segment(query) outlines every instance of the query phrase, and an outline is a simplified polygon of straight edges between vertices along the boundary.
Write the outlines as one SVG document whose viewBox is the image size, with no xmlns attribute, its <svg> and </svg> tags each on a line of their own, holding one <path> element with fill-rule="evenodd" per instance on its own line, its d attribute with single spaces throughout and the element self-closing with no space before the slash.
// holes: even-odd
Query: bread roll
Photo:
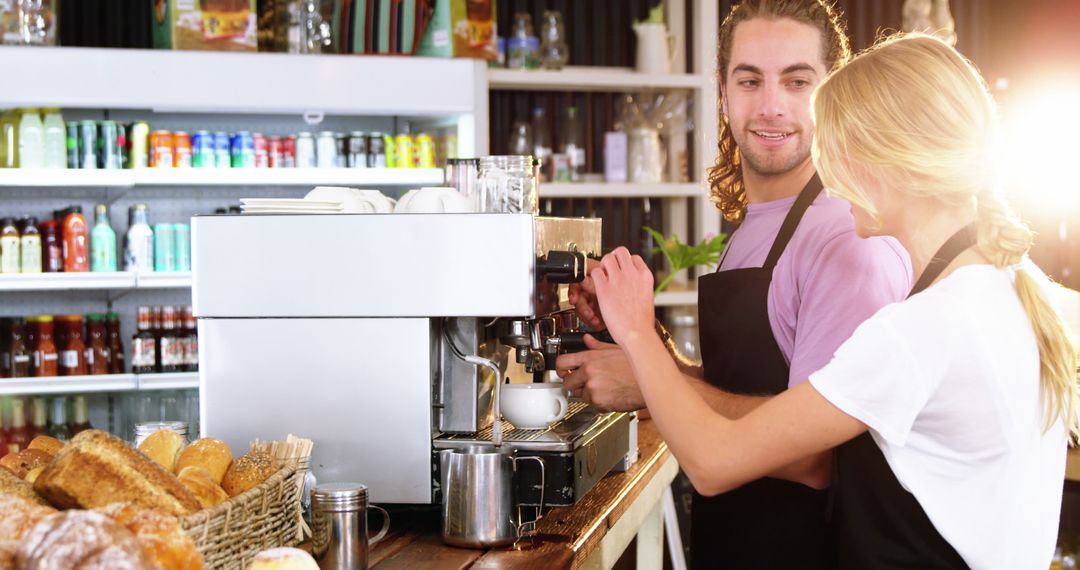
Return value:
<svg viewBox="0 0 1080 570">
<path fill-rule="evenodd" d="M 97 508 L 116 502 L 130 501 L 176 516 L 182 516 L 201 509 L 199 502 L 173 475 L 116 437 L 98 430 L 87 430 L 78 434 L 57 455 L 55 459 L 40 475 L 34 483 L 34 489 L 58 508 Z"/>
<path fill-rule="evenodd" d="M 43 506 L 49 506 L 48 502 L 35 492 L 31 484 L 19 478 L 5 469 L 0 469 L 0 493 L 5 493 L 21 497 Z"/>
<path fill-rule="evenodd" d="M 15 567 L 19 570 L 41 570 L 64 569 L 93 570 L 158 570 L 130 531 L 97 512 L 73 510 L 50 515 L 34 526 L 26 536 L 16 552 Z"/>
<path fill-rule="evenodd" d="M 5 493 L 0 493 L 0 541 L 20 541 L 28 531 L 38 522 L 47 516 L 56 512 L 53 508 L 45 506 L 25 498 Z"/>
<path fill-rule="evenodd" d="M 53 459 L 53 455 L 39 449 L 28 449 L 30 448 L 14 453 L 9 453 L 0 459 L 0 465 L 16 475 L 21 479 L 25 479 L 28 472 L 38 467 L 44 466 L 50 463 Z"/>
<path fill-rule="evenodd" d="M 183 468 L 178 476 L 181 483 L 196 496 L 203 508 L 211 508 L 229 499 L 229 495 L 225 492 L 219 484 L 215 482 L 209 472 L 205 468 L 194 466 Z"/>
<path fill-rule="evenodd" d="M 280 466 L 274 457 L 265 452 L 259 451 L 252 451 L 235 460 L 226 473 L 222 483 L 223 489 L 228 493 L 230 497 L 234 497 L 258 485 L 267 479 L 274 473 L 279 470 Z"/>
<path fill-rule="evenodd" d="M 183 436 L 171 430 L 164 429 L 153 433 L 139 444 L 138 450 L 146 455 L 171 473 L 175 473 L 177 461 L 184 447 L 185 443 Z"/>
<path fill-rule="evenodd" d="M 204 561 L 191 538 L 185 534 L 176 518 L 132 503 L 115 503 L 97 510 L 134 533 L 149 558 L 165 570 L 201 570 L 204 566 Z"/>
<path fill-rule="evenodd" d="M 45 466 L 41 466 L 30 470 L 24 479 L 28 483 L 33 484 L 36 480 L 40 473 L 44 471 Z"/>
<path fill-rule="evenodd" d="M 19 541 L 6 541 L 0 540 L 0 570 L 14 570 L 15 558 L 15 554 L 19 545 Z"/>
<path fill-rule="evenodd" d="M 64 442 L 50 436 L 44 435 L 38 435 L 28 444 L 27 449 L 39 449 L 48 453 L 54 455 L 65 445 Z"/>
<path fill-rule="evenodd" d="M 247 570 L 319 570 L 319 566 L 310 554 L 300 549 L 288 547 L 283 547 L 266 550 L 258 553 Z"/>
<path fill-rule="evenodd" d="M 182 452 L 176 466 L 177 474 L 186 467 L 193 466 L 202 467 L 209 472 L 215 483 L 220 485 L 226 472 L 233 460 L 233 453 L 225 442 L 212 438 L 201 438 L 190 445 Z"/>
</svg>

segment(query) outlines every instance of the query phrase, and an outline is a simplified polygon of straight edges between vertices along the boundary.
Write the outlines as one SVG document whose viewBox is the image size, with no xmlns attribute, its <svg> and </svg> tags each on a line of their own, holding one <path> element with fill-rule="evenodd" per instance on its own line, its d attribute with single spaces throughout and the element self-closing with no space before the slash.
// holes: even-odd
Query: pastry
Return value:
<svg viewBox="0 0 1080 570">
<path fill-rule="evenodd" d="M 138 450 L 146 455 L 171 473 L 176 473 L 176 464 L 185 444 L 184 437 L 172 430 L 164 429 L 153 433 L 139 444 Z"/>
<path fill-rule="evenodd" d="M 204 566 L 203 559 L 191 538 L 185 534 L 176 518 L 133 503 L 115 503 L 96 510 L 107 516 L 133 533 L 139 541 L 148 557 L 165 570 L 201 570 Z"/>
<path fill-rule="evenodd" d="M 229 499 L 229 495 L 225 492 L 219 484 L 215 482 L 209 472 L 205 468 L 194 466 L 184 467 L 178 476 L 180 482 L 194 494 L 204 508 L 211 508 Z"/>
<path fill-rule="evenodd" d="M 53 455 L 55 455 L 65 444 L 61 441 L 53 437 L 46 435 L 38 435 L 30 441 L 27 447 L 29 449 L 39 449 Z"/>
<path fill-rule="evenodd" d="M 29 531 L 16 551 L 15 566 L 18 570 L 41 570 L 64 569 L 95 570 L 158 570 L 157 566 L 150 560 L 133 534 L 125 528 L 102 514 L 90 511 L 74 510 L 52 514 L 40 521 Z"/>
<path fill-rule="evenodd" d="M 0 465 L 16 475 L 23 480 L 29 471 L 46 465 L 52 461 L 53 455 L 39 449 L 32 449 L 28 448 L 16 453 L 9 453 L 0 459 Z"/>
<path fill-rule="evenodd" d="M 220 440 L 212 438 L 201 438 L 190 445 L 182 452 L 176 466 L 177 474 L 186 467 L 193 466 L 201 467 L 207 470 L 216 483 L 221 484 L 226 472 L 233 460 L 233 453 L 227 444 Z"/>
<path fill-rule="evenodd" d="M 252 451 L 235 460 L 226 473 L 222 482 L 222 487 L 230 497 L 234 497 L 262 483 L 274 473 L 279 470 L 280 466 L 275 458 L 263 451 Z"/>
<path fill-rule="evenodd" d="M 28 499 L 7 493 L 0 493 L 0 542 L 7 541 L 19 541 L 38 522 L 47 516 L 56 512 L 53 508 L 45 506 Z"/>
<path fill-rule="evenodd" d="M 266 550 L 258 553 L 247 570 L 319 570 L 319 566 L 310 554 L 300 549 L 288 547 L 283 547 Z"/>
</svg>

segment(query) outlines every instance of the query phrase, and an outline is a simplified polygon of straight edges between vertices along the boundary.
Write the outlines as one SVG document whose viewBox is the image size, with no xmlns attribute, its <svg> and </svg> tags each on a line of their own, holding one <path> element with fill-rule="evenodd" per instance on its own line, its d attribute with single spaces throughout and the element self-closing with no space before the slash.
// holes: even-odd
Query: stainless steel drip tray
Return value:
<svg viewBox="0 0 1080 570">
<path fill-rule="evenodd" d="M 584 401 L 571 399 L 567 416 L 560 422 L 544 430 L 514 428 L 508 421 L 502 420 L 504 445 L 516 450 L 525 451 L 572 452 L 587 445 L 612 425 L 616 424 L 626 414 L 622 413 L 603 413 L 589 407 Z M 446 434 L 435 439 L 432 444 L 435 449 L 455 449 L 467 446 L 492 446 L 492 426 L 478 432 L 467 434 Z"/>
</svg>

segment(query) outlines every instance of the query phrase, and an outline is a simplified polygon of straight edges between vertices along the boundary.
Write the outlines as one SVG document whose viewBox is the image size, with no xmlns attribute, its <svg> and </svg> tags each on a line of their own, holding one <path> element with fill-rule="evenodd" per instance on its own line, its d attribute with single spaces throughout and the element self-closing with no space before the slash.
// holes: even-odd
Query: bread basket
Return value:
<svg viewBox="0 0 1080 570">
<path fill-rule="evenodd" d="M 300 540 L 301 505 L 300 500 L 299 472 L 295 463 L 289 462 L 279 471 L 257 486 L 214 507 L 190 514 L 181 519 L 181 526 L 204 557 L 206 568 L 221 569 L 245 569 L 258 552 L 270 548 L 296 545 Z"/>
</svg>

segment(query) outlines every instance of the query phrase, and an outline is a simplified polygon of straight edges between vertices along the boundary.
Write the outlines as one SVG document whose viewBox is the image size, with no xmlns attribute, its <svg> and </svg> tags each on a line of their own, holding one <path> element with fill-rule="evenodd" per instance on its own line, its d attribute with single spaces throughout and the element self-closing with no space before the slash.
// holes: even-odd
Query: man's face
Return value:
<svg viewBox="0 0 1080 570">
<path fill-rule="evenodd" d="M 779 175 L 790 171 L 809 159 L 813 130 L 810 102 L 811 92 L 828 73 L 822 55 L 822 33 L 811 25 L 784 18 L 771 19 L 755 18 L 738 24 L 734 32 L 730 62 L 722 88 L 724 95 L 724 111 L 741 154 L 743 167 L 761 175 Z"/>
</svg>

